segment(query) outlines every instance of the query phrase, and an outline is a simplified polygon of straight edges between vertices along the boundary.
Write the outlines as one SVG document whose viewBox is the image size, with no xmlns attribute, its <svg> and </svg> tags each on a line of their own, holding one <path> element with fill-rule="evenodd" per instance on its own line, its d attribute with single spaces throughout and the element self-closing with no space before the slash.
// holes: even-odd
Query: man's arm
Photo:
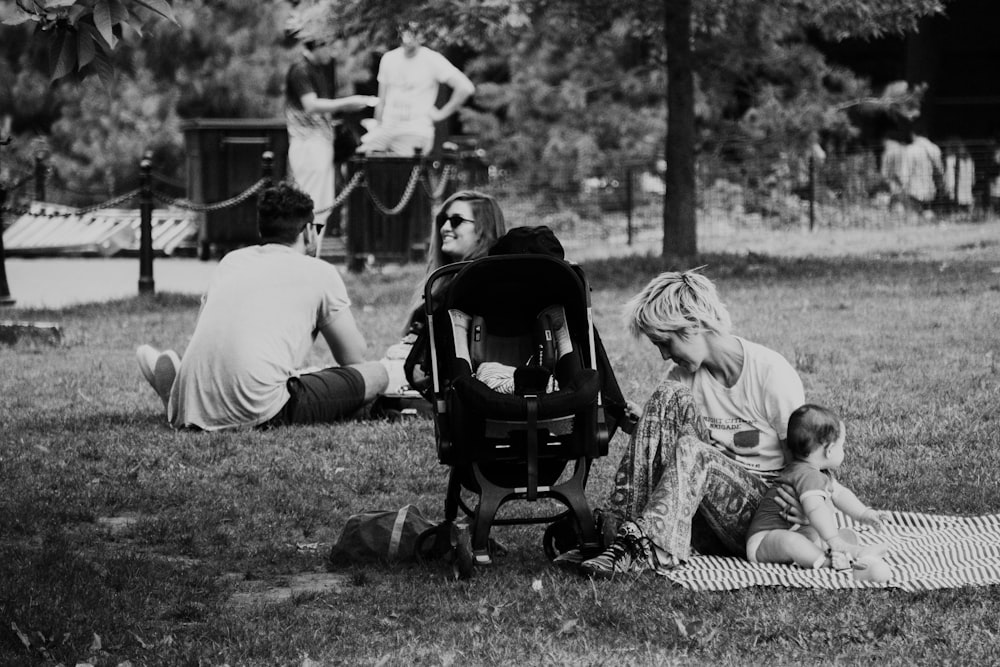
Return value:
<svg viewBox="0 0 1000 667">
<path fill-rule="evenodd" d="M 354 365 L 364 362 L 367 349 L 367 342 L 358 327 L 356 321 L 350 308 L 345 308 L 339 312 L 330 320 L 320 327 L 320 331 L 327 343 L 335 360 L 342 366 Z"/>
<path fill-rule="evenodd" d="M 375 102 L 373 97 L 362 95 L 354 95 L 338 98 L 319 98 L 315 92 L 307 92 L 300 97 L 300 101 L 304 110 L 310 113 L 331 113 L 336 114 L 363 110 Z"/>
<path fill-rule="evenodd" d="M 475 91 L 475 85 L 462 72 L 456 69 L 445 82 L 452 89 L 452 93 L 449 99 L 442 107 L 431 110 L 431 120 L 434 122 L 439 122 L 449 117 L 459 109 Z"/>
<path fill-rule="evenodd" d="M 374 119 L 379 123 L 381 123 L 384 109 L 386 96 L 388 91 L 388 85 L 383 81 L 379 82 L 377 102 L 374 111 Z"/>
</svg>

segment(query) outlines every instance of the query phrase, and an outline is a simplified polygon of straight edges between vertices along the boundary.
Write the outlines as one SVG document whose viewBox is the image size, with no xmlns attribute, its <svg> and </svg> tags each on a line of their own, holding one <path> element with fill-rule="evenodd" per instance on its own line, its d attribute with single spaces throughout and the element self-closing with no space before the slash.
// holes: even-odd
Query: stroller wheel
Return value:
<svg viewBox="0 0 1000 667">
<path fill-rule="evenodd" d="M 579 547 L 579 540 L 574 520 L 572 516 L 565 516 L 548 525 L 543 536 L 543 548 L 546 555 L 550 560 L 554 560 L 558 555 Z"/>
</svg>

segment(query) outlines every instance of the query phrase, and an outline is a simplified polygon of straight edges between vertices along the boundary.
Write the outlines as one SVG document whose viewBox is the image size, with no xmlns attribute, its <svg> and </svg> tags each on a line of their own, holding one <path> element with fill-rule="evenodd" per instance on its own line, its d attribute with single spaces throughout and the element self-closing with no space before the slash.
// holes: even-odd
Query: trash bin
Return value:
<svg viewBox="0 0 1000 667">
<path fill-rule="evenodd" d="M 422 167 L 420 158 L 395 156 L 353 157 L 348 163 L 348 183 L 359 172 L 364 172 L 363 186 L 355 188 L 347 198 L 348 214 L 347 245 L 349 270 L 356 271 L 363 269 L 370 255 L 380 262 L 404 262 L 421 260 L 427 251 L 433 201 L 427 191 L 427 181 L 423 179 L 417 183 L 409 200 L 398 214 L 386 215 L 374 202 L 373 197 L 387 209 L 392 209 L 402 202 L 414 169 Z"/>
<path fill-rule="evenodd" d="M 445 163 L 450 162 L 455 165 L 456 169 L 454 176 L 450 181 L 446 190 L 445 198 L 458 190 L 473 189 L 478 189 L 487 185 L 489 180 L 488 169 L 485 159 L 485 151 L 478 149 L 476 150 L 464 150 L 455 152 L 452 157 L 445 156 Z"/>
<path fill-rule="evenodd" d="M 481 151 L 446 151 L 442 156 L 424 159 L 396 156 L 358 156 L 348 162 L 348 182 L 360 171 L 364 171 L 363 186 L 355 188 L 348 197 L 348 221 L 347 236 L 348 268 L 353 271 L 361 271 L 370 256 L 377 261 L 403 262 L 423 260 L 428 249 L 433 208 L 456 191 L 481 187 L 488 182 L 488 170 Z M 386 215 L 381 209 L 394 209 L 402 200 L 415 168 L 422 168 L 421 176 L 407 205 L 396 215 Z M 451 167 L 448 181 L 441 183 L 446 165 Z M 381 208 L 372 199 L 381 204 Z"/>
<path fill-rule="evenodd" d="M 198 204 L 214 204 L 239 195 L 262 177 L 262 156 L 265 151 L 274 152 L 273 176 L 276 181 L 284 179 L 286 173 L 288 141 L 284 119 L 199 119 L 184 120 L 181 125 L 184 135 L 187 169 L 188 199 Z M 237 205 L 200 214 L 199 237 L 199 258 L 204 259 L 240 247 L 256 244 L 258 240 L 256 221 L 256 197 L 251 197 Z"/>
</svg>

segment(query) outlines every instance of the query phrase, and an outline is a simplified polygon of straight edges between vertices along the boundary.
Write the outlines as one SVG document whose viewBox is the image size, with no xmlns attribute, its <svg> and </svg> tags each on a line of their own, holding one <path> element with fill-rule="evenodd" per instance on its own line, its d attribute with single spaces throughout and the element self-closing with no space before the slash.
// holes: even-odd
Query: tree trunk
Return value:
<svg viewBox="0 0 1000 667">
<path fill-rule="evenodd" d="M 694 71 L 691 46 L 692 0 L 664 0 L 667 59 L 667 131 L 665 153 L 667 166 L 665 178 L 665 196 L 663 216 L 663 257 L 689 257 L 697 255 L 696 218 Z"/>
</svg>

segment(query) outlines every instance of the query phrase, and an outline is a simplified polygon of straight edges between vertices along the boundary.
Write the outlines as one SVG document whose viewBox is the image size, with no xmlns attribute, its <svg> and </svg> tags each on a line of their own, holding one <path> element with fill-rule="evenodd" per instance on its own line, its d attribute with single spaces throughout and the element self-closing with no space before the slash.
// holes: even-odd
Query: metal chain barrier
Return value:
<svg viewBox="0 0 1000 667">
<path fill-rule="evenodd" d="M 23 215 L 29 212 L 31 208 L 25 207 L 16 207 L 4 205 L 5 206 L 0 207 L 0 213 L 11 213 L 18 216 Z"/>
<path fill-rule="evenodd" d="M 455 165 L 444 165 L 440 179 L 435 184 L 429 174 L 425 176 L 420 165 L 413 167 L 409 179 L 399 202 L 391 207 L 384 203 L 370 190 L 365 171 L 361 170 L 356 173 L 330 206 L 315 212 L 319 214 L 327 213 L 343 205 L 351 194 L 359 187 L 365 188 L 372 203 L 383 215 L 392 216 L 400 214 L 410 202 L 419 183 L 431 198 L 436 200 L 442 197 L 456 170 Z M 155 190 L 151 190 L 152 197 L 161 203 L 196 212 L 212 212 L 239 205 L 262 190 L 270 182 L 267 178 L 262 178 L 239 194 L 226 200 L 210 204 L 199 204 L 181 197 L 172 197 Z M 139 196 L 143 190 L 138 188 L 101 203 L 57 214 L 50 214 L 50 217 L 75 215 L 80 216 L 99 210 L 116 207 Z M 31 212 L 29 207 L 18 207 L 4 206 L 2 211 L 19 215 Z M 7 192 L 12 192 L 32 179 L 33 175 L 29 174 L 10 187 Z M 153 178 L 166 185 L 175 185 L 167 180 L 154 174 Z"/>
<path fill-rule="evenodd" d="M 41 213 L 37 215 L 50 218 L 59 217 L 80 216 L 97 211 L 102 209 L 113 208 L 134 198 L 140 194 L 140 189 L 135 189 L 117 197 L 93 206 L 73 209 L 58 213 Z M 4 206 L 3 211 L 20 215 L 31 213 L 31 207 L 19 207 L 17 208 Z"/>
<path fill-rule="evenodd" d="M 455 165 L 444 165 L 440 179 L 437 185 L 433 185 L 433 180 L 429 172 L 427 175 L 426 183 L 422 178 L 421 182 L 425 191 L 432 200 L 436 201 L 443 197 L 449 182 L 453 176 L 456 170 Z"/>
<path fill-rule="evenodd" d="M 137 188 L 120 196 L 99 204 L 88 207 L 77 209 L 72 212 L 67 215 L 75 215 L 79 216 L 99 210 L 109 208 L 113 208 L 138 196 L 141 191 Z"/>
<path fill-rule="evenodd" d="M 198 212 L 210 212 L 237 205 L 248 199 L 262 189 L 268 183 L 267 179 L 260 179 L 259 181 L 240 194 L 221 202 L 205 205 L 197 204 L 181 198 L 172 198 L 156 191 L 152 191 L 153 198 L 163 203 Z M 73 215 L 80 216 L 103 209 L 114 208 L 141 195 L 141 189 L 138 188 L 96 205 L 80 208 L 56 214 L 49 214 L 49 217 L 61 216 L 66 217 Z M 5 206 L 2 210 L 20 215 L 30 212 L 30 208 L 14 208 Z"/>
<path fill-rule="evenodd" d="M 364 184 L 364 173 L 359 170 L 352 178 L 339 195 L 337 195 L 333 203 L 329 206 L 319 210 L 315 211 L 315 215 L 327 213 L 343 205 L 351 193 L 359 186 Z"/>
<path fill-rule="evenodd" d="M 375 196 L 369 187 L 367 191 L 370 199 L 375 206 L 383 215 L 390 216 L 395 216 L 402 212 L 409 203 L 421 178 L 421 167 L 415 166 L 412 171 L 408 182 L 400 201 L 395 207 L 389 208 Z"/>
<path fill-rule="evenodd" d="M 182 198 L 176 198 L 170 197 L 156 191 L 152 192 L 154 198 L 162 203 L 197 212 L 210 212 L 219 210 L 238 205 L 242 203 L 257 193 L 269 183 L 269 179 L 261 178 L 257 182 L 241 193 L 229 199 L 211 204 L 198 204 Z"/>
</svg>

